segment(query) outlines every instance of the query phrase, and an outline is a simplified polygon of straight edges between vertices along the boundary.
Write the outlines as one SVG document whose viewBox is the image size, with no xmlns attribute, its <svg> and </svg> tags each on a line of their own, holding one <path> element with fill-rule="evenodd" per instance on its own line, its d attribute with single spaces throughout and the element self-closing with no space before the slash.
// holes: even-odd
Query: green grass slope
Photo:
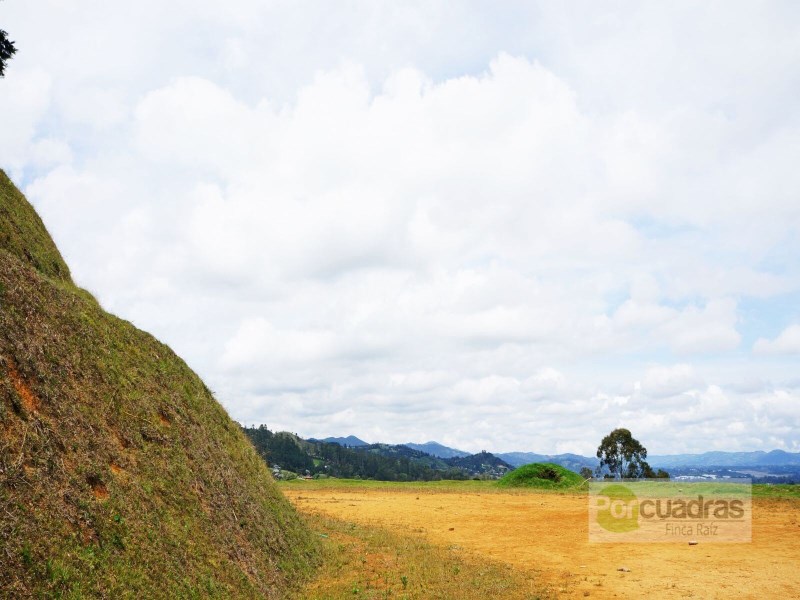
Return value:
<svg viewBox="0 0 800 600">
<path fill-rule="evenodd" d="M 263 461 L 196 374 L 166 346 L 127 322 L 106 313 L 89 294 L 72 285 L 67 268 L 32 208 L 0 171 L 0 477 L 0 597 L 207 598 L 285 597 L 294 581 L 305 576 L 317 561 L 317 543 L 274 484 Z"/>
<path fill-rule="evenodd" d="M 2 170 L 0 170 L 0 247 L 45 275 L 64 282 L 71 283 L 71 279 L 69 269 L 38 215 L 21 193 Z"/>
<path fill-rule="evenodd" d="M 524 465 L 510 472 L 498 481 L 497 485 L 504 487 L 518 487 L 548 489 L 563 489 L 577 487 L 583 484 L 584 480 L 581 476 L 559 465 L 551 463 L 534 463 Z"/>
</svg>

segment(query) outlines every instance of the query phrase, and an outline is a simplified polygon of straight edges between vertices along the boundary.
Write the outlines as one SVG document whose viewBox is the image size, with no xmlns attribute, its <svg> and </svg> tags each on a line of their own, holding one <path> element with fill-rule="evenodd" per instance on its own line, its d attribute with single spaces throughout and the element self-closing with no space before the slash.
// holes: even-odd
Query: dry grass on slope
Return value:
<svg viewBox="0 0 800 600">
<path fill-rule="evenodd" d="M 317 543 L 273 483 L 265 464 L 196 374 L 171 349 L 127 322 L 106 313 L 90 295 L 74 285 L 37 227 L 42 224 L 29 205 L 3 191 L 0 212 L 0 553 L 0 595 L 7 597 L 96 597 L 119 598 L 253 597 L 282 598 L 297 581 L 307 576 L 317 562 Z"/>
</svg>

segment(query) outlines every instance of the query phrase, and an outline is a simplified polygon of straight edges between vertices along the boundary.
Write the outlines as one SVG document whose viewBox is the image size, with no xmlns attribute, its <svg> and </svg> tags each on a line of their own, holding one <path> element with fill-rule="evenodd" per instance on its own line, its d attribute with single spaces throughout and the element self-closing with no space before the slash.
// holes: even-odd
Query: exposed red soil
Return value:
<svg viewBox="0 0 800 600">
<path fill-rule="evenodd" d="M 19 373 L 15 365 L 12 361 L 7 359 L 6 364 L 8 375 L 21 401 L 24 408 L 28 412 L 37 412 L 39 409 L 39 401 Z"/>
</svg>

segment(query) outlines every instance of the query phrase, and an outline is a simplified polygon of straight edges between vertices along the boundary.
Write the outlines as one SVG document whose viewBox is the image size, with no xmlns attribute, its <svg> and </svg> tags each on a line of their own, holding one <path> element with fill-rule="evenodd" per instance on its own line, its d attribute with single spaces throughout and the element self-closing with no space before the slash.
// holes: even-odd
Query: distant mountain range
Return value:
<svg viewBox="0 0 800 600">
<path fill-rule="evenodd" d="M 557 464 L 576 472 L 579 472 L 581 468 L 586 467 L 593 469 L 600 463 L 596 457 L 587 457 L 569 453 L 554 455 L 548 455 L 526 452 L 511 452 L 509 453 L 496 453 L 497 456 L 513 466 L 518 467 L 526 464 L 546 462 Z"/>
<path fill-rule="evenodd" d="M 722 467 L 800 466 L 800 453 L 792 453 L 781 450 L 772 451 L 730 452 L 713 451 L 697 454 L 653 455 L 648 456 L 648 462 L 653 468 L 687 467 L 685 468 Z M 598 458 L 568 453 L 551 455 L 528 452 L 508 452 L 506 453 L 494 453 L 494 456 L 514 467 L 537 462 L 548 462 L 555 463 L 577 472 L 583 467 L 595 468 L 598 464 Z M 408 443 L 402 445 L 411 449 L 444 459 L 467 457 L 470 453 L 443 445 L 435 441 L 430 441 L 422 444 Z M 367 446 L 371 445 L 356 437 L 351 435 L 346 437 L 329 437 L 321 441 L 354 447 Z M 386 447 L 391 445 L 381 444 Z"/>
<path fill-rule="evenodd" d="M 357 437 L 352 435 L 345 437 L 329 437 L 322 439 L 310 438 L 309 441 L 318 441 L 338 444 L 342 446 L 355 447 L 366 446 L 370 444 Z"/>
<path fill-rule="evenodd" d="M 423 444 L 409 443 L 404 444 L 405 446 L 431 455 L 437 457 L 445 459 L 450 458 L 459 458 L 469 456 L 470 453 L 445 446 L 434 441 L 430 441 Z"/>
<path fill-rule="evenodd" d="M 647 461 L 654 468 L 687 467 L 746 467 L 769 466 L 800 466 L 800 453 L 791 453 L 780 450 L 774 450 L 769 452 L 760 451 L 744 452 L 725 452 L 715 451 L 698 454 L 652 455 L 648 456 Z M 579 471 L 581 467 L 595 468 L 598 464 L 598 458 L 572 454 L 546 455 L 533 453 L 519 452 L 499 453 L 495 455 L 516 467 L 533 462 L 550 462 L 558 464 L 575 471 Z"/>
<path fill-rule="evenodd" d="M 727 467 L 783 466 L 800 466 L 800 453 L 791 453 L 780 450 L 775 450 L 768 452 L 763 451 L 743 452 L 722 452 L 716 451 L 699 454 L 653 455 L 648 457 L 648 462 L 654 467 L 677 466 L 686 467 L 706 467 L 710 466 Z"/>
</svg>

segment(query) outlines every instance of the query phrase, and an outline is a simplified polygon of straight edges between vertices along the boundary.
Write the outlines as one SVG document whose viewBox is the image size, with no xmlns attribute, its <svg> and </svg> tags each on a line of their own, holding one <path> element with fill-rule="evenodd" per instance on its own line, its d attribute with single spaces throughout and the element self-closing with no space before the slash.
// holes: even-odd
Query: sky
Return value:
<svg viewBox="0 0 800 600">
<path fill-rule="evenodd" d="M 654 454 L 724 450 L 800 450 L 800 4 L 794 2 L 531 2 L 158 0 L 118 3 L 101 0 L 6 0 L 0 3 L 0 25 L 20 49 L 0 83 L 0 164 L 36 207 L 72 269 L 74 279 L 111 311 L 165 341 L 201 375 L 234 419 L 312 437 L 355 435 L 369 442 L 403 443 L 433 440 L 465 450 L 594 453 L 601 438 L 615 427 L 627 427 Z"/>
</svg>

